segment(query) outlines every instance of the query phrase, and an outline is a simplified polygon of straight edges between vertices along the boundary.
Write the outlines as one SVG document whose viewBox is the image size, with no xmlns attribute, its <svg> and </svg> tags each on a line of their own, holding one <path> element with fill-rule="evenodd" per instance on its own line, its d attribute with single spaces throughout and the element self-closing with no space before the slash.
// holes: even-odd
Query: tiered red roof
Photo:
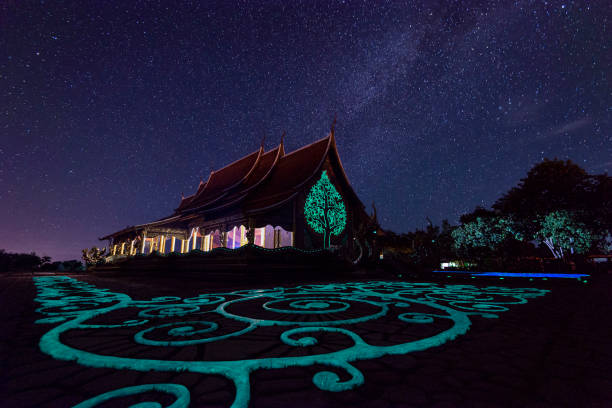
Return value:
<svg viewBox="0 0 612 408">
<path fill-rule="evenodd" d="M 192 208 L 203 207 L 212 204 L 217 201 L 225 195 L 233 188 L 240 185 L 250 174 L 257 164 L 263 152 L 262 147 L 260 149 L 226 166 L 219 170 L 211 172 L 208 180 L 204 185 L 200 184 L 197 192 L 192 196 L 182 199 L 177 211 L 181 212 Z"/>
<path fill-rule="evenodd" d="M 130 229 L 154 225 L 162 225 L 168 223 L 174 223 L 189 219 L 197 214 L 215 211 L 234 206 L 241 208 L 244 212 L 253 213 L 282 205 L 292 198 L 307 183 L 318 173 L 329 154 L 331 160 L 336 161 L 342 171 L 337 175 L 352 197 L 359 201 L 344 173 L 336 147 L 333 130 L 328 136 L 287 154 L 284 153 L 284 143 L 265 153 L 263 147 L 224 167 L 211 173 L 207 182 L 201 182 L 195 194 L 183 198 L 172 216 L 141 226 L 130 227 Z"/>
<path fill-rule="evenodd" d="M 195 194 L 182 200 L 175 214 L 182 214 L 196 211 L 205 212 L 217 210 L 232 205 L 240 204 L 245 211 L 253 211 L 274 206 L 281 204 L 294 195 L 301 186 L 309 180 L 319 169 L 333 143 L 333 134 L 288 154 L 284 154 L 283 142 L 277 147 L 264 153 L 262 148 L 212 173 L 209 179 L 202 187 L 202 183 Z"/>
</svg>

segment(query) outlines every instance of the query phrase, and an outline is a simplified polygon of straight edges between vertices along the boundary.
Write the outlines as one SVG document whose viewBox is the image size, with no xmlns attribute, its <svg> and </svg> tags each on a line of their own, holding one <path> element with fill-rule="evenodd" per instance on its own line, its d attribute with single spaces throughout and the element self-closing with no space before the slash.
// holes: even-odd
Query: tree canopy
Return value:
<svg viewBox="0 0 612 408">
<path fill-rule="evenodd" d="M 565 161 L 555 159 L 551 160 L 546 159 L 536 165 L 527 173 L 527 177 L 521 179 L 517 186 L 512 188 L 495 202 L 492 207 L 497 213 L 514 216 L 517 220 L 522 222 L 522 228 L 525 233 L 533 234 L 539 230 L 539 225 L 534 221 L 538 218 L 556 211 L 566 211 L 596 234 L 602 236 L 606 235 L 612 227 L 612 178 L 605 174 L 599 175 L 590 175 L 583 169 L 569 160 Z"/>
<path fill-rule="evenodd" d="M 524 238 L 521 233 L 517 231 L 516 222 L 510 217 L 494 216 L 488 217 L 478 217 L 473 221 L 467 222 L 455 229 L 452 233 L 456 248 L 462 248 L 473 247 L 488 248 L 492 250 L 496 249 L 505 241 L 509 239 L 516 239 L 520 241 Z"/>
<path fill-rule="evenodd" d="M 47 256 L 40 257 L 35 253 L 14 253 L 6 252 L 4 249 L 0 249 L 0 272 L 15 271 L 31 271 L 39 269 L 42 266 L 50 262 L 51 258 Z"/>
<path fill-rule="evenodd" d="M 590 175 L 583 169 L 571 161 L 551 160 L 546 159 L 532 168 L 523 179 L 495 202 L 490 210 L 478 206 L 472 213 L 461 216 L 462 225 L 452 232 L 456 248 L 485 248 L 494 249 L 505 240 L 512 239 L 539 240 L 547 246 L 556 258 L 568 253 L 583 253 L 598 243 L 603 248 L 606 239 L 612 231 L 612 178 L 606 174 Z"/>
<path fill-rule="evenodd" d="M 556 258 L 562 258 L 566 252 L 570 252 L 583 253 L 590 249 L 594 241 L 594 235 L 588 230 L 584 224 L 578 221 L 567 211 L 562 210 L 549 213 L 544 218 L 540 220 L 540 229 L 535 233 L 534 237 L 542 240 Z"/>
</svg>

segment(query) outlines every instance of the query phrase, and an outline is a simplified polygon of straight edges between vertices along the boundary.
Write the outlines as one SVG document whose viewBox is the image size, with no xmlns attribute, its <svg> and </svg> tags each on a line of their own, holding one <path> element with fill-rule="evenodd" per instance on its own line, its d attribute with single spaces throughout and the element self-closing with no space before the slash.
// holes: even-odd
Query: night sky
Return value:
<svg viewBox="0 0 612 408">
<path fill-rule="evenodd" d="M 0 249 L 50 255 L 56 260 L 80 258 L 80 249 L 101 244 L 96 238 L 125 227 L 170 215 L 182 196 L 192 194 L 209 172 L 257 149 L 265 133 L 267 149 L 277 145 L 284 129 L 287 152 L 325 136 L 337 112 L 336 142 L 350 181 L 366 206 L 376 203 L 382 228 L 404 232 L 425 226 L 427 216 L 436 224 L 446 217 L 452 222 L 478 205 L 489 206 L 543 158 L 571 159 L 591 173 L 609 173 L 612 168 L 612 31 L 612 3 L 608 1 L 413 1 L 407 2 L 231 1 L 12 1 L 0 4 Z"/>
</svg>

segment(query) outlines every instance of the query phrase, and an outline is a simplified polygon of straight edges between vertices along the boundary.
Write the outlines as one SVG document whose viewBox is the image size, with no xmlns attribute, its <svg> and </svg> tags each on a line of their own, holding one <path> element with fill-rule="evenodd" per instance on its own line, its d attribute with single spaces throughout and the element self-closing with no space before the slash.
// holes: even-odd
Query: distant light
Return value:
<svg viewBox="0 0 612 408">
<path fill-rule="evenodd" d="M 448 262 L 442 262 L 440 265 L 441 269 L 449 268 L 450 267 L 458 267 L 459 265 L 459 263 L 455 261 L 452 261 Z"/>
</svg>

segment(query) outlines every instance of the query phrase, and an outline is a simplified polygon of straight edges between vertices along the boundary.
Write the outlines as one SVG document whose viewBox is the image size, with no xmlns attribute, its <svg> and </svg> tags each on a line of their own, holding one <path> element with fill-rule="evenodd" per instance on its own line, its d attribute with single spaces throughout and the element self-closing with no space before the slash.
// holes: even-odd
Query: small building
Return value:
<svg viewBox="0 0 612 408">
<path fill-rule="evenodd" d="M 153 222 L 129 227 L 100 238 L 109 241 L 109 261 L 141 254 L 163 254 L 213 251 L 218 248 L 235 249 L 248 245 L 269 249 L 292 247 L 302 251 L 330 248 L 355 264 L 373 256 L 377 226 L 376 217 L 368 215 L 346 176 L 337 150 L 333 126 L 328 136 L 289 153 L 285 152 L 282 137 L 279 146 L 265 152 L 263 145 L 258 149 L 216 171 L 211 172 L 207 181 L 201 181 L 193 195 L 182 198 L 172 215 Z"/>
</svg>

